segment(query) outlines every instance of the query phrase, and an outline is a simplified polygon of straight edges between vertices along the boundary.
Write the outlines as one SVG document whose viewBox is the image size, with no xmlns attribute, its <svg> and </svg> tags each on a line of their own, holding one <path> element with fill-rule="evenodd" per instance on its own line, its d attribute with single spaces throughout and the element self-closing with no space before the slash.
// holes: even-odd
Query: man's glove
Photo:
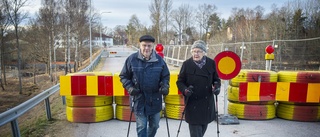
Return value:
<svg viewBox="0 0 320 137">
<path fill-rule="evenodd" d="M 189 87 L 185 89 L 184 94 L 186 97 L 192 96 L 190 95 L 193 93 L 192 88 L 193 90 L 193 86 L 191 84 Z"/>
<path fill-rule="evenodd" d="M 220 84 L 218 82 L 214 82 L 214 87 L 213 94 L 218 95 L 219 95 L 220 91 Z"/>
<path fill-rule="evenodd" d="M 133 96 L 134 95 L 136 95 L 140 93 L 140 90 L 136 88 L 132 87 L 131 87 L 127 90 L 129 94 Z"/>
<path fill-rule="evenodd" d="M 159 90 L 159 93 L 164 95 L 168 95 L 169 91 L 169 85 L 165 84 L 162 84 Z"/>
</svg>

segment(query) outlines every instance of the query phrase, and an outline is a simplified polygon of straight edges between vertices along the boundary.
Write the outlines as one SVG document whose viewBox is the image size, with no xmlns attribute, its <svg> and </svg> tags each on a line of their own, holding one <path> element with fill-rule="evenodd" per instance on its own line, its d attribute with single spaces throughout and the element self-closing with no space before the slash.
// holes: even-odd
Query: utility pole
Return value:
<svg viewBox="0 0 320 137">
<path fill-rule="evenodd" d="M 101 12 L 100 15 L 100 24 L 101 22 L 100 31 L 100 44 L 102 47 L 102 25 L 103 27 L 102 20 L 102 14 L 105 13 L 112 13 L 110 12 Z"/>
<path fill-rule="evenodd" d="M 92 61 L 92 39 L 91 28 L 92 30 L 91 25 L 92 25 L 91 22 L 92 18 L 91 11 L 91 0 L 90 0 L 89 9 L 90 7 L 89 16 L 89 34 L 90 32 L 89 36 L 90 38 L 89 39 L 90 53 L 90 64 Z"/>
</svg>

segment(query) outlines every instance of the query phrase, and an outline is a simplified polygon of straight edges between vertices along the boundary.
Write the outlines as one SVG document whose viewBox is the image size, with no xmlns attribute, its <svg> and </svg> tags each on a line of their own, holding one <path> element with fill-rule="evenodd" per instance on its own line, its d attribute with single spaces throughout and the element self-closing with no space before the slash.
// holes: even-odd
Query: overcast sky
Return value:
<svg viewBox="0 0 320 137">
<path fill-rule="evenodd" d="M 91 0 L 93 6 L 98 13 L 107 12 L 112 12 L 110 13 L 102 13 L 102 21 L 104 26 L 108 26 L 109 28 L 113 28 L 117 25 L 127 25 L 130 18 L 135 13 L 143 25 L 151 26 L 149 6 L 151 4 L 151 0 Z M 236 7 L 239 8 L 253 8 L 259 5 L 265 8 L 265 14 L 270 12 L 272 4 L 276 4 L 278 8 L 279 7 L 283 6 L 284 3 L 288 2 L 288 0 L 173 0 L 173 5 L 172 10 L 177 8 L 183 4 L 188 4 L 195 9 L 197 9 L 199 5 L 206 3 L 207 4 L 214 4 L 217 8 L 217 12 L 220 13 L 220 18 L 224 18 L 227 19 L 230 15 L 232 8 Z M 29 11 L 31 16 L 36 12 L 38 12 L 39 7 L 41 6 L 41 0 L 29 0 L 29 6 L 25 7 L 25 10 Z"/>
</svg>

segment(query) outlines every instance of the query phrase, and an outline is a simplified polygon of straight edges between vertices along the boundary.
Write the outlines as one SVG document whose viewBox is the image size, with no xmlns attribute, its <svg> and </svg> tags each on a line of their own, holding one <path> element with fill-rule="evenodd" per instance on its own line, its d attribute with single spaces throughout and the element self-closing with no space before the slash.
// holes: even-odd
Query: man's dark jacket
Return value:
<svg viewBox="0 0 320 137">
<path fill-rule="evenodd" d="M 119 76 L 124 88 L 128 90 L 130 86 L 131 87 L 139 88 L 141 92 L 137 95 L 130 97 L 134 99 L 134 112 L 137 114 L 143 114 L 150 115 L 155 114 L 161 111 L 162 107 L 162 94 L 159 93 L 160 83 L 165 84 L 169 84 L 170 73 L 166 64 L 162 58 L 157 54 L 153 50 L 152 52 L 150 60 L 145 60 L 139 50 L 138 52 L 131 55 L 126 59 L 125 64 Z"/>
</svg>

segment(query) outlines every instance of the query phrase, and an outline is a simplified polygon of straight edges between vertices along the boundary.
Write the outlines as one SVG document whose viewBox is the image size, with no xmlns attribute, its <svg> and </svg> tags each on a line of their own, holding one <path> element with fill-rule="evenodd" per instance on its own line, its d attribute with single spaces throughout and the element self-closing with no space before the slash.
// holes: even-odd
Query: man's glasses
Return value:
<svg viewBox="0 0 320 137">
<path fill-rule="evenodd" d="M 147 47 L 150 48 L 154 45 L 149 44 L 151 45 L 144 45 L 143 43 L 142 47 L 145 48 Z"/>
</svg>

